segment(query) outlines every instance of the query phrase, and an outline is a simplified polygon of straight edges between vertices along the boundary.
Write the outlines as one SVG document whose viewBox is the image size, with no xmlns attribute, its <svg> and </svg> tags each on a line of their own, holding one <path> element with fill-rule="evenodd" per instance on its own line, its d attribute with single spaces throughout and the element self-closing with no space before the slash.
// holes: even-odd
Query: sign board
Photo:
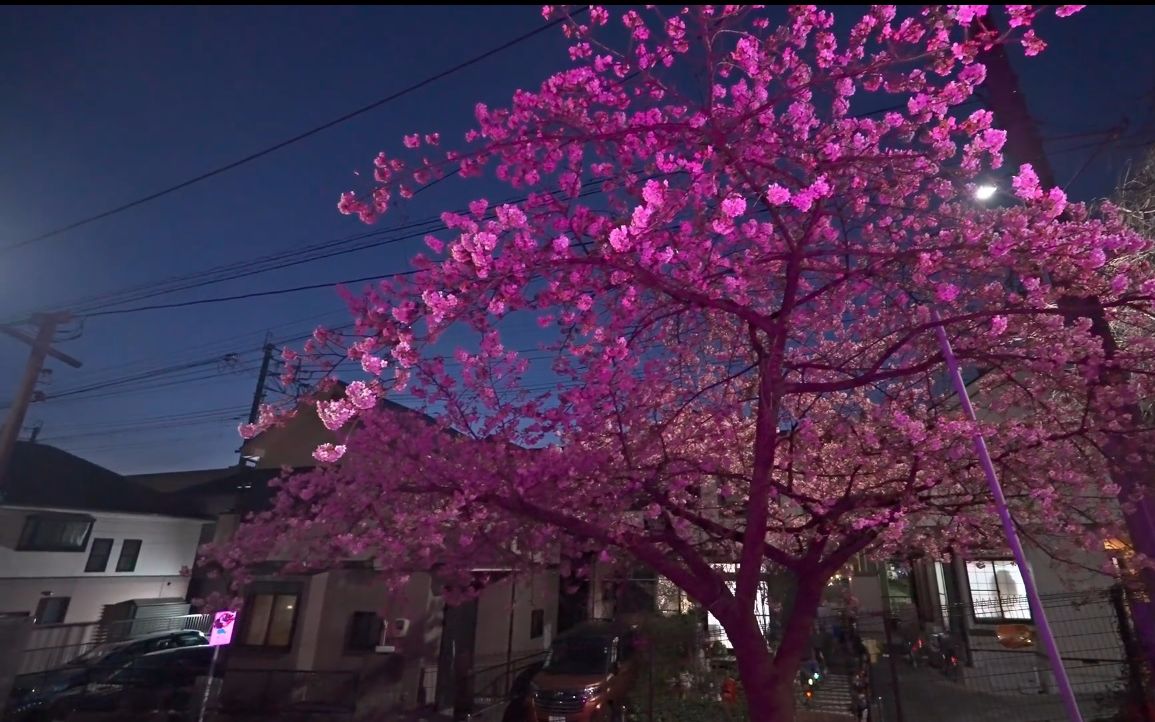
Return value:
<svg viewBox="0 0 1155 722">
<path fill-rule="evenodd" d="M 233 611 L 221 611 L 215 613 L 209 635 L 209 646 L 216 646 L 228 645 L 231 641 L 236 621 L 236 613 Z"/>
</svg>

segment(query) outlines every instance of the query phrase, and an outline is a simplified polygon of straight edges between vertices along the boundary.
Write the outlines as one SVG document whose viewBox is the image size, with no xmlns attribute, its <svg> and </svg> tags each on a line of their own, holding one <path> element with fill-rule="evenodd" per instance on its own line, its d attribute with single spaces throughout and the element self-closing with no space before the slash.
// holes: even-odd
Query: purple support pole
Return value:
<svg viewBox="0 0 1155 722">
<path fill-rule="evenodd" d="M 1040 598 L 1032 570 L 1027 560 L 984 438 L 981 431 L 976 430 L 973 436 L 973 442 L 997 509 L 1007 541 L 1022 575 L 1031 611 L 1050 662 L 1068 718 L 1072 722 L 1082 722 L 1082 716 L 1055 639 Z M 971 421 L 978 421 L 956 358 L 951 347 L 944 325 L 940 323 L 936 328 L 937 338 L 953 385 L 965 414 Z M 936 323 L 941 321 L 937 312 L 931 311 Z"/>
</svg>

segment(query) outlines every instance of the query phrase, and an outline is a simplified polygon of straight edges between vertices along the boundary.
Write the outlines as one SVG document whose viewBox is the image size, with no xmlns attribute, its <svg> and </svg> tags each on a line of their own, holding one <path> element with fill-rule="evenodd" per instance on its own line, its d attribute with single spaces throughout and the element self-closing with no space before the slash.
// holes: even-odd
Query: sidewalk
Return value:
<svg viewBox="0 0 1155 722">
<path fill-rule="evenodd" d="M 899 688 L 903 710 L 903 722 L 1066 722 L 1067 718 L 1058 695 L 996 694 L 968 689 L 960 683 L 951 682 L 936 670 L 925 668 L 913 669 L 899 662 L 898 669 L 900 679 Z M 884 722 L 897 722 L 894 688 L 891 678 L 888 660 L 882 659 L 872 668 L 874 694 L 883 698 Z M 1099 702 L 1094 695 L 1079 696 L 1080 706 L 1087 721 L 1109 718 L 1114 712 L 1112 704 Z"/>
</svg>

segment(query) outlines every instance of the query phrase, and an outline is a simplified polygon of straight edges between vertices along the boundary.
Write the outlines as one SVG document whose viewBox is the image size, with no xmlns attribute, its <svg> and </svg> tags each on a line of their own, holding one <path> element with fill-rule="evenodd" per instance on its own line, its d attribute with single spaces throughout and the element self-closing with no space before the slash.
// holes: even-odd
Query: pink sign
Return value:
<svg viewBox="0 0 1155 722">
<path fill-rule="evenodd" d="M 231 641 L 236 619 L 236 613 L 232 611 L 220 611 L 215 614 L 209 636 L 209 645 L 213 646 L 228 645 Z"/>
</svg>

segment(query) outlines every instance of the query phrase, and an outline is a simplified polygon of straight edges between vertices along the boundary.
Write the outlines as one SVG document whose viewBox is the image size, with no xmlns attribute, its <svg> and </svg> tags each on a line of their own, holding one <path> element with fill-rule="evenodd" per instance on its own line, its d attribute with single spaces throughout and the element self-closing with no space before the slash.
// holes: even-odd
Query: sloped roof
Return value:
<svg viewBox="0 0 1155 722">
<path fill-rule="evenodd" d="M 117 473 L 65 451 L 45 444 L 17 442 L 1 492 L 3 505 L 73 509 L 83 511 L 107 511 L 187 517 L 198 517 L 196 513 L 169 496 L 132 482 Z"/>
<path fill-rule="evenodd" d="M 188 508 L 206 511 L 210 508 L 214 497 L 233 498 L 231 511 L 243 513 L 267 509 L 275 495 L 276 490 L 269 486 L 270 481 L 280 476 L 282 469 L 264 468 L 238 467 L 233 474 L 173 492 L 172 496 Z M 309 471 L 307 468 L 297 468 L 295 472 Z"/>
</svg>

